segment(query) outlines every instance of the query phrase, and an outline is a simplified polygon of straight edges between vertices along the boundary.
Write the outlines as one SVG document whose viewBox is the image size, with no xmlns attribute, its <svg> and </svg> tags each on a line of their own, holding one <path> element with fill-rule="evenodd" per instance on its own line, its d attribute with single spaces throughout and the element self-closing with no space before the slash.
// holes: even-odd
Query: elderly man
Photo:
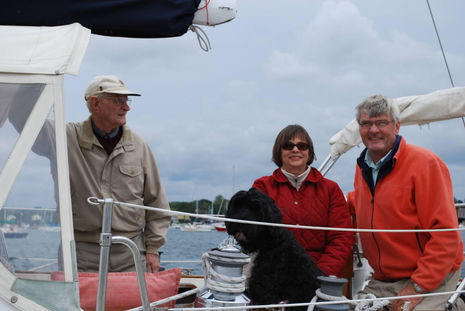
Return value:
<svg viewBox="0 0 465 311">
<path fill-rule="evenodd" d="M 126 114 L 130 109 L 128 96 L 141 96 L 127 89 L 123 82 L 117 76 L 96 76 L 85 91 L 85 98 L 91 116 L 84 122 L 67 124 L 67 134 L 73 216 L 78 268 L 79 271 L 97 272 L 99 267 L 99 256 L 100 250 L 99 241 L 101 230 L 102 208 L 88 205 L 87 197 L 112 198 L 118 201 L 161 208 L 169 209 L 168 201 L 160 180 L 159 172 L 150 148 L 144 140 L 126 126 Z M 163 245 L 170 220 L 170 215 L 123 206 L 114 206 L 112 222 L 112 234 L 129 237 L 137 244 L 145 260 L 148 272 L 157 272 L 159 268 L 158 248 Z M 126 246 L 114 243 L 111 247 L 109 271 L 131 271 L 135 270 L 132 254 Z"/>
<path fill-rule="evenodd" d="M 389 99 L 379 94 L 367 98 L 356 107 L 356 118 L 359 124 L 359 131 L 365 147 L 357 161 L 353 192 L 349 193 L 349 205 L 355 210 L 357 227 L 365 229 L 434 229 L 457 228 L 458 224 L 449 172 L 443 161 L 429 150 L 406 143 L 405 139 L 398 135 L 400 126 L 398 107 Z M 454 291 L 460 277 L 460 267 L 463 260 L 463 246 L 459 232 L 420 232 L 398 233 L 383 232 L 359 233 L 364 254 L 374 271 L 373 277 L 361 293 L 370 293 L 378 297 L 400 296 L 450 291 Z M 444 310 L 448 295 L 393 300 L 385 310 L 399 311 L 408 310 Z M 465 310 L 461 300 L 456 310 Z"/>
</svg>

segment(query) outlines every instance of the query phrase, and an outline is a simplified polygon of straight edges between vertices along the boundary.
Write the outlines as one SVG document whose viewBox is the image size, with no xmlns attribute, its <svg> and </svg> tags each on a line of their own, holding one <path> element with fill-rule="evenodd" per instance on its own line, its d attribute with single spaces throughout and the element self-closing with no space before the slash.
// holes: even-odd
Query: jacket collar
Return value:
<svg viewBox="0 0 465 311">
<path fill-rule="evenodd" d="M 79 143 L 80 147 L 86 149 L 91 149 L 93 145 L 101 146 L 101 145 L 95 135 L 92 128 L 91 118 L 89 115 L 89 118 L 83 122 L 81 127 L 79 131 L 79 137 L 78 135 Z M 135 149 L 133 141 L 134 141 L 133 134 L 127 126 L 123 124 L 122 128 L 123 132 L 121 139 L 115 147 L 115 149 L 122 147 L 127 152 Z"/>
<path fill-rule="evenodd" d="M 396 155 L 400 145 L 401 144 L 402 136 L 398 135 L 396 135 L 396 139 L 394 144 L 391 150 L 391 152 L 388 158 L 386 159 L 385 164 L 386 164 L 393 161 L 393 157 L 395 159 L 394 162 L 395 162 L 397 158 Z M 368 150 L 365 148 L 361 153 L 358 159 L 357 160 L 358 165 L 362 168 L 367 168 L 368 166 L 365 162 L 365 157 Z"/>
<path fill-rule="evenodd" d="M 400 154 L 403 148 L 399 148 L 405 144 L 405 140 L 399 135 L 397 134 L 395 142 L 391 150 L 390 154 L 380 169 L 378 175 L 377 181 L 384 177 L 388 174 L 393 170 L 398 158 L 398 153 Z M 373 178 L 371 173 L 371 169 L 365 162 L 365 157 L 368 150 L 365 148 L 362 152 L 357 160 L 357 164 L 360 168 L 362 172 L 362 175 L 372 191 L 374 190 L 374 186 Z"/>
</svg>

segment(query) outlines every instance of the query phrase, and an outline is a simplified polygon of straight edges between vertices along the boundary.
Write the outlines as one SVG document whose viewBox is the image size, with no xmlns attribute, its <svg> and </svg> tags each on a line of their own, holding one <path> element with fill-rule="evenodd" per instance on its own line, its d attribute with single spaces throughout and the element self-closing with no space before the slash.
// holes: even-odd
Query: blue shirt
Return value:
<svg viewBox="0 0 465 311">
<path fill-rule="evenodd" d="M 391 149 L 388 153 L 375 164 L 368 150 L 367 152 L 366 152 L 364 161 L 372 170 L 373 184 L 376 184 L 377 177 L 379 170 L 382 166 L 385 161 L 389 156 L 392 151 Z"/>
</svg>

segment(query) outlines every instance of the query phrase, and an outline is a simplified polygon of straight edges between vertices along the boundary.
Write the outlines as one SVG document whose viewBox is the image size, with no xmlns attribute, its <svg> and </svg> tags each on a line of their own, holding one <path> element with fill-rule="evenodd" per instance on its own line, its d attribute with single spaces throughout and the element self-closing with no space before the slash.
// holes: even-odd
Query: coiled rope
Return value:
<svg viewBox="0 0 465 311">
<path fill-rule="evenodd" d="M 193 31 L 196 35 L 199 43 L 199 46 L 206 52 L 208 52 L 210 49 L 211 51 L 211 45 L 208 37 L 204 30 L 198 26 L 194 25 L 190 25 L 189 28 L 189 30 Z"/>
<path fill-rule="evenodd" d="M 383 307 L 388 305 L 389 304 L 389 300 L 384 299 L 380 300 L 368 300 L 369 299 L 373 299 L 377 298 L 376 296 L 370 293 L 367 294 L 358 294 L 354 295 L 353 299 L 368 299 L 355 304 L 354 302 L 351 304 L 356 306 L 355 307 L 354 311 L 373 311 L 382 310 Z"/>
<path fill-rule="evenodd" d="M 202 263 L 204 272 L 204 276 L 205 284 L 209 289 L 220 292 L 233 293 L 241 293 L 245 291 L 245 283 L 246 277 L 243 275 L 239 277 L 232 277 L 221 274 L 214 270 L 211 263 L 210 259 L 216 259 L 224 262 L 233 263 L 237 263 L 246 264 L 250 262 L 250 258 L 241 259 L 227 258 L 221 257 L 221 258 L 211 254 L 205 253 L 202 257 Z"/>
<path fill-rule="evenodd" d="M 322 299 L 325 301 L 335 301 L 340 302 L 349 301 L 349 299 L 344 296 L 334 296 L 323 293 L 320 288 L 316 290 L 315 295 L 310 302 L 311 303 L 308 308 L 307 311 L 313 311 L 316 303 L 318 298 Z"/>
</svg>

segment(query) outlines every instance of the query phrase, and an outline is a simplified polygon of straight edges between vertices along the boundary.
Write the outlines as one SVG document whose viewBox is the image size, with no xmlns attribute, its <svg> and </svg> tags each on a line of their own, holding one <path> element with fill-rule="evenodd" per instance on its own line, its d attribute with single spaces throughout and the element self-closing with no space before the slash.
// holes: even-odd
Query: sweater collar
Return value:
<svg viewBox="0 0 465 311">
<path fill-rule="evenodd" d="M 307 177 L 303 180 L 303 184 L 304 183 L 310 182 L 315 183 L 321 180 L 323 177 L 319 171 L 315 168 L 313 167 L 309 167 L 309 171 Z M 284 174 L 281 169 L 282 168 L 279 168 L 274 171 L 272 176 L 277 181 L 275 182 L 284 183 L 290 183 L 288 179 Z"/>
<path fill-rule="evenodd" d="M 281 170 L 282 172 L 291 184 L 293 186 L 298 190 L 299 190 L 302 184 L 307 177 L 311 169 L 310 165 L 303 173 L 297 176 L 289 172 L 288 172 L 281 167 Z"/>
</svg>

